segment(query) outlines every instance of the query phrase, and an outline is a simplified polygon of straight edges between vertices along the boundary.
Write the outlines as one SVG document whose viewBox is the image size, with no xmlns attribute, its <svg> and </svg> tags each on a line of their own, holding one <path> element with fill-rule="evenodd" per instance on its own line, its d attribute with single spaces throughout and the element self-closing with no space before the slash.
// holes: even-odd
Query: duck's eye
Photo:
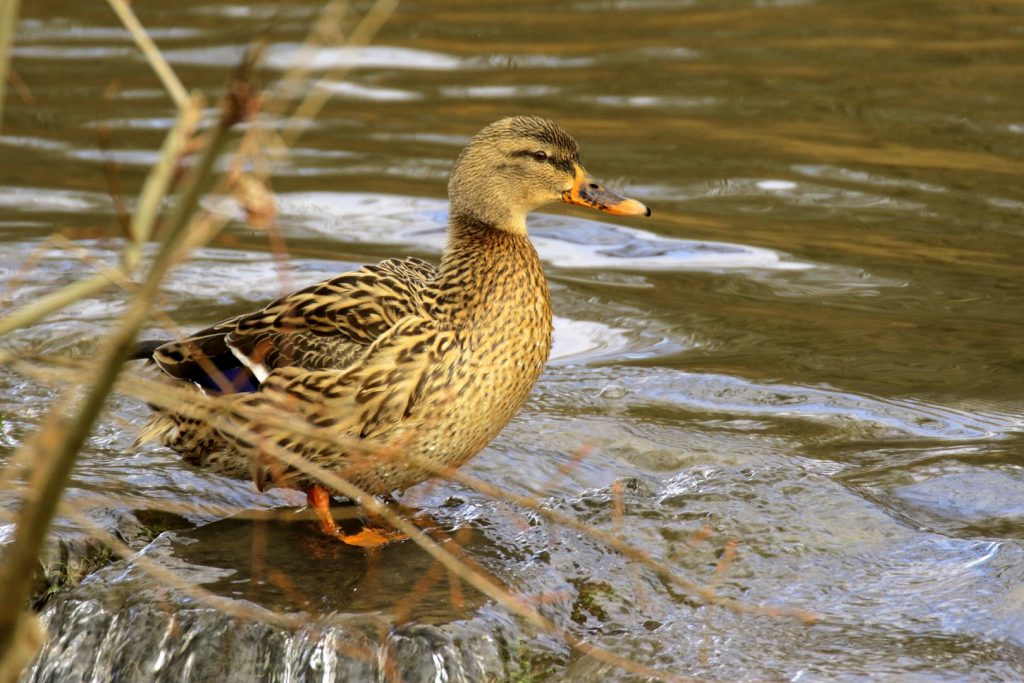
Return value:
<svg viewBox="0 0 1024 683">
<path fill-rule="evenodd" d="M 548 159 L 548 155 L 544 150 L 540 150 L 533 152 L 532 157 L 537 161 L 545 161 Z"/>
</svg>

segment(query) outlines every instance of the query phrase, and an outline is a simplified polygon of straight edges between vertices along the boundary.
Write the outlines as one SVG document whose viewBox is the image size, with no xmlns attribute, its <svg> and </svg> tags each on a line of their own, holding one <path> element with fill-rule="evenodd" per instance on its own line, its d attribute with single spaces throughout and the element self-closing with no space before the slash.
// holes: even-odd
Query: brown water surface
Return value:
<svg viewBox="0 0 1024 683">
<path fill-rule="evenodd" d="M 817 626 L 711 611 L 640 573 L 609 552 L 592 548 L 584 561 L 568 552 L 576 537 L 554 529 L 543 543 L 507 528 L 494 543 L 522 543 L 490 567 L 541 578 L 540 562 L 578 597 L 572 618 L 589 640 L 666 671 L 725 680 L 1012 680 L 1024 677 L 1024 110 L 1024 4 L 1007 0 L 893 2 L 608 0 L 404 3 L 364 53 L 318 50 L 316 62 L 355 61 L 347 81 L 327 83 L 334 96 L 273 173 L 292 267 L 279 272 L 265 236 L 236 222 L 166 287 L 166 309 L 184 330 L 242 312 L 286 290 L 387 255 L 410 254 L 436 261 L 442 246 L 447 169 L 470 135 L 494 119 L 519 112 L 550 116 L 574 134 L 590 172 L 654 208 L 649 220 L 617 219 L 557 206 L 532 218 L 531 230 L 552 283 L 556 318 L 556 354 L 523 413 L 467 470 L 518 492 L 538 492 L 587 521 L 611 527 L 610 484 L 626 481 L 625 523 L 635 542 L 694 576 L 709 577 L 726 538 L 740 543 L 721 590 L 748 600 L 810 610 L 821 617 Z M 15 304 L 91 272 L 91 266 L 67 250 L 40 247 L 59 230 L 100 259 L 114 259 L 121 245 L 110 189 L 134 197 L 175 114 L 171 102 L 104 2 L 24 2 L 13 64 L 32 101 L 9 94 L 0 144 L 0 278 L 7 280 L 40 255 L 10 296 Z M 231 4 L 135 2 L 138 14 L 186 85 L 214 95 L 247 43 L 267 40 L 267 82 L 287 68 L 320 6 L 311 2 Z M 190 470 L 166 450 L 126 451 L 146 408 L 118 398 L 78 464 L 73 491 L 132 492 L 149 499 L 261 507 L 296 501 Z M 52 317 L 4 342 L 32 351 L 84 354 L 116 316 L 124 295 L 113 292 Z M 1 444 L 9 452 L 25 439 L 53 391 L 5 371 L 0 377 Z M 598 680 L 616 676 L 586 659 L 566 660 L 551 680 Z M 472 508 L 485 500 L 447 483 L 409 494 L 427 508 L 456 495 Z M 566 477 L 557 470 L 585 445 L 590 454 Z M 715 539 L 693 550 L 685 543 L 707 524 Z"/>
</svg>

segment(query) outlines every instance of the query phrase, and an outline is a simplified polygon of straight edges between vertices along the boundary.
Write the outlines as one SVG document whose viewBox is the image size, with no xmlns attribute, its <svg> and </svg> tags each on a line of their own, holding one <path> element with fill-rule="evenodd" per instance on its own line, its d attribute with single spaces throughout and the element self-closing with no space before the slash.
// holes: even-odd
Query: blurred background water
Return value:
<svg viewBox="0 0 1024 683">
<path fill-rule="evenodd" d="M 324 85 L 335 95 L 273 175 L 292 263 L 282 272 L 264 235 L 236 222 L 168 284 L 163 308 L 185 330 L 244 311 L 293 288 L 393 254 L 437 260 L 443 243 L 446 172 L 471 134 L 499 117 L 525 112 L 554 118 L 578 139 L 589 172 L 653 207 L 651 220 L 622 220 L 557 206 L 533 217 L 530 227 L 552 285 L 556 316 L 555 356 L 522 414 L 466 469 L 516 492 L 534 493 L 600 527 L 623 525 L 631 540 L 689 574 L 709 579 L 726 538 L 738 540 L 738 556 L 723 579 L 722 592 L 752 601 L 810 610 L 821 617 L 817 625 L 734 615 L 702 606 L 598 546 L 557 529 L 525 533 L 511 516 L 490 519 L 485 499 L 454 484 L 426 485 L 406 497 L 427 508 L 457 497 L 454 518 L 477 525 L 479 555 L 519 591 L 554 587 L 568 594 L 563 614 L 591 641 L 669 672 L 729 680 L 1014 680 L 1024 677 L 1024 345 L 1024 88 L 1024 5 L 1010 0 L 925 0 L 906 2 L 601 0 L 490 2 L 404 2 L 365 51 L 318 50 L 316 64 L 352 63 L 347 80 Z M 9 94 L 0 144 L 0 278 L 24 277 L 4 294 L 9 307 L 93 271 L 80 257 L 43 243 L 59 230 L 100 259 L 113 259 L 121 246 L 110 189 L 134 197 L 174 116 L 174 106 L 105 4 L 39 0 L 23 4 L 12 65 L 31 95 Z M 321 6 L 312 2 L 228 4 L 135 2 L 136 11 L 187 87 L 216 93 L 248 43 L 267 41 L 267 83 L 288 67 Z M 166 450 L 126 451 L 146 408 L 121 397 L 82 454 L 70 494 L 132 493 L 143 499 L 261 508 L 302 502 L 191 470 Z M 125 295 L 114 292 L 62 312 L 4 342 L 33 352 L 85 354 L 116 316 Z M 29 435 L 53 390 L 0 370 L 0 445 L 8 454 Z M 218 522 L 192 539 L 208 552 L 180 556 L 183 563 L 232 564 L 244 584 L 247 552 L 224 542 L 240 533 L 235 522 Z M 629 677 L 555 649 L 547 675 L 552 681 Z M 282 560 L 297 577 L 309 572 L 303 549 L 283 542 Z M 610 488 L 625 481 L 625 518 L 613 520 Z M 393 599 L 384 591 L 357 609 L 384 610 Z M 565 477 L 557 470 L 583 448 L 588 455 Z M 409 548 L 381 568 L 415 565 Z M 320 559 L 343 572 L 346 560 L 333 551 Z M 714 529 L 711 541 L 689 542 L 705 525 Z M 305 594 L 329 582 L 314 572 Z M 346 608 L 313 594 L 326 608 Z"/>
</svg>

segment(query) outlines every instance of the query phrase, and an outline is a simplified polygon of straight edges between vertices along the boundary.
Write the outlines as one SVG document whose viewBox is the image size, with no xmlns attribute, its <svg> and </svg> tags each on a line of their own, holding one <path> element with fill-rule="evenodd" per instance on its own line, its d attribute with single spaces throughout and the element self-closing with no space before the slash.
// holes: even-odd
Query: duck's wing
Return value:
<svg viewBox="0 0 1024 683">
<path fill-rule="evenodd" d="M 434 304 L 432 284 L 438 274 L 435 267 L 418 258 L 387 260 L 322 282 L 281 298 L 254 312 L 226 320 L 183 339 L 164 344 L 153 351 L 152 356 L 162 369 L 173 377 L 194 382 L 210 390 L 229 393 L 254 391 L 271 372 L 279 368 L 294 367 L 309 370 L 346 367 L 360 357 L 373 342 L 404 318 L 411 315 L 430 316 Z"/>
<path fill-rule="evenodd" d="M 395 439 L 416 438 L 415 429 L 406 435 L 401 426 L 426 424 L 453 396 L 454 375 L 457 371 L 458 344 L 454 330 L 440 328 L 434 319 L 421 316 L 407 316 L 374 341 L 361 358 L 347 369 L 310 371 L 289 367 L 272 370 L 257 392 L 233 399 L 234 410 L 229 411 L 220 435 L 254 462 L 254 480 L 261 489 L 269 484 L 286 485 L 288 479 L 302 478 L 301 474 L 265 459 L 268 444 L 275 444 L 286 452 L 337 471 L 340 462 L 350 466 L 364 458 L 372 469 L 377 453 L 372 449 L 411 445 Z M 288 415 L 298 419 L 293 430 L 288 428 Z M 280 419 L 274 419 L 268 411 L 276 411 Z"/>
</svg>

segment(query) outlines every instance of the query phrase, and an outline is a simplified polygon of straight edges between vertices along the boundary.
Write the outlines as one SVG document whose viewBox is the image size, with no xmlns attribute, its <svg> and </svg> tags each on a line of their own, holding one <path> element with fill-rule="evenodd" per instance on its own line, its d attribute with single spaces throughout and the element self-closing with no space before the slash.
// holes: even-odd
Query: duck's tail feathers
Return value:
<svg viewBox="0 0 1024 683">
<path fill-rule="evenodd" d="M 151 360 L 155 351 L 160 347 L 168 343 L 168 340 L 145 340 L 137 342 L 135 347 L 128 357 L 128 360 Z"/>
<path fill-rule="evenodd" d="M 167 443 L 174 440 L 178 433 L 178 423 L 171 417 L 162 413 L 156 413 L 151 415 L 134 440 L 128 450 L 134 450 L 147 443 Z"/>
</svg>

